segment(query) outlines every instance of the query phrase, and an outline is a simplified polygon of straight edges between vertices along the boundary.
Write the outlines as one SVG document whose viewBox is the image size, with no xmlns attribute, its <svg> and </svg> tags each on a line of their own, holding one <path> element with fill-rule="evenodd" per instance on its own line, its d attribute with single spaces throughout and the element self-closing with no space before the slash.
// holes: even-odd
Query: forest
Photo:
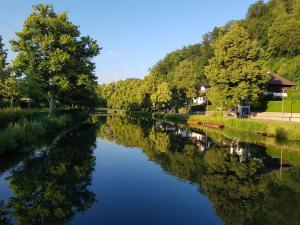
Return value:
<svg viewBox="0 0 300 225">
<path fill-rule="evenodd" d="M 300 83 L 300 0 L 271 0 L 267 2 L 260 0 L 250 6 L 244 19 L 229 22 L 222 26 L 214 28 L 211 32 L 204 34 L 200 43 L 183 47 L 168 54 L 151 68 L 143 80 L 133 78 L 114 82 L 107 84 L 99 85 L 98 92 L 102 104 L 112 108 L 131 110 L 152 111 L 168 110 L 175 111 L 186 107 L 190 99 L 200 95 L 199 90 L 201 83 L 209 83 L 212 87 L 207 94 L 210 101 L 213 105 L 226 108 L 239 104 L 258 101 L 264 98 L 263 93 L 270 76 L 268 71 L 278 74 L 298 84 Z M 292 98 L 298 100 L 300 95 L 298 89 L 292 89 L 288 95 Z"/>
</svg>

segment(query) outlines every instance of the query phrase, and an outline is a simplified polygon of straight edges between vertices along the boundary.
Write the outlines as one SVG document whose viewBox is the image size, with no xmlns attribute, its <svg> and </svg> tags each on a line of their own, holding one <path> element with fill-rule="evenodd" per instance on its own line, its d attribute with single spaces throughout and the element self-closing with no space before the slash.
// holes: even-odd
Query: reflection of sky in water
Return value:
<svg viewBox="0 0 300 225">
<path fill-rule="evenodd" d="M 6 180 L 6 179 L 9 175 L 9 172 L 4 172 L 6 173 L 1 174 L 0 181 L 0 200 L 7 200 L 7 199 L 12 193 L 13 192 L 9 189 L 8 184 Z"/>
<path fill-rule="evenodd" d="M 192 185 L 184 181 L 180 181 L 175 177 L 165 173 L 159 165 L 153 162 L 149 162 L 147 157 L 139 148 L 128 148 L 105 141 L 98 140 L 95 154 L 97 158 L 95 170 L 93 177 L 93 183 L 91 190 L 97 194 L 98 201 L 89 211 L 82 215 L 78 215 L 72 224 L 138 224 L 201 224 L 222 224 L 219 218 L 214 214 L 214 210 L 206 196 L 199 194 L 196 185 Z"/>
</svg>

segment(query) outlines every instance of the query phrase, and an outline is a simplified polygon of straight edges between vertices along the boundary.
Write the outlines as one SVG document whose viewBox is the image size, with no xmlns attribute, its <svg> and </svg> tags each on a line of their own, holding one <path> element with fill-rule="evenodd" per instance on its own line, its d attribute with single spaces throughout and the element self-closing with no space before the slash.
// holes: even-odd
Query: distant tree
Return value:
<svg viewBox="0 0 300 225">
<path fill-rule="evenodd" d="M 17 78 L 16 76 L 8 65 L 7 60 L 7 51 L 8 50 L 4 49 L 4 45 L 2 41 L 2 37 L 0 35 L 0 96 L 2 96 L 2 98 L 7 99 L 10 101 L 10 105 L 12 108 L 14 99 L 18 97 L 19 95 L 19 90 Z"/>
<path fill-rule="evenodd" d="M 140 90 L 142 95 L 143 100 L 142 103 L 142 108 L 147 110 L 151 110 L 153 105 L 151 97 L 152 96 L 157 92 L 158 87 L 161 83 L 166 82 L 166 77 L 165 77 L 158 73 L 154 70 L 150 70 L 149 75 L 148 75 L 143 79 Z"/>
<path fill-rule="evenodd" d="M 187 60 L 182 60 L 179 64 L 176 68 L 176 69 L 173 73 L 173 77 L 172 84 L 179 90 L 183 90 L 186 95 L 187 98 L 192 98 L 197 96 L 197 94 L 200 84 L 200 78 L 198 74 L 196 73 L 195 68 L 192 62 Z"/>
<path fill-rule="evenodd" d="M 7 64 L 8 66 L 7 61 L 7 51 L 4 47 L 4 45 L 1 35 L 0 38 L 0 81 L 3 80 L 6 74 Z"/>
<path fill-rule="evenodd" d="M 170 95 L 172 94 L 169 86 L 167 82 L 162 82 L 157 88 L 156 92 L 151 95 L 150 97 L 154 108 L 156 109 L 165 108 L 167 103 L 171 100 L 172 96 Z"/>
<path fill-rule="evenodd" d="M 23 74 L 33 80 L 39 82 L 44 92 L 48 94 L 50 112 L 54 109 L 56 101 L 60 99 L 67 104 L 73 104 L 80 105 L 86 101 L 86 97 L 90 96 L 91 90 L 91 85 L 96 85 L 96 78 L 93 72 L 95 68 L 95 64 L 90 60 L 94 57 L 99 54 L 100 49 L 95 41 L 88 37 L 80 37 L 80 33 L 78 27 L 68 20 L 67 13 L 56 13 L 51 5 L 44 5 L 40 4 L 34 6 L 34 12 L 25 20 L 22 31 L 16 33 L 18 39 L 10 41 L 14 51 L 19 53 L 13 63 L 13 67 L 18 73 Z M 82 102 L 80 98 L 84 98 Z M 76 101 L 72 102 L 73 98 Z"/>
<path fill-rule="evenodd" d="M 107 103 L 109 107 L 116 108 L 131 110 L 135 110 L 140 109 L 143 98 L 140 91 L 141 86 L 142 82 L 140 79 L 136 79 L 130 78 L 132 79 L 128 79 L 121 81 L 120 81 L 107 85 L 107 87 L 103 87 L 102 94 L 103 92 L 103 96 L 107 96 Z"/>
<path fill-rule="evenodd" d="M 213 102 L 220 106 L 231 107 L 238 104 L 242 104 L 257 99 L 262 92 L 267 81 L 268 81 L 269 77 L 262 67 L 262 62 L 260 62 L 262 51 L 257 42 L 250 40 L 249 35 L 245 29 L 236 24 L 233 24 L 229 32 L 214 42 L 213 47 L 215 56 L 210 60 L 210 64 L 205 69 L 205 73 L 212 87 L 209 93 L 209 98 L 214 101 L 216 99 L 222 99 L 222 101 L 217 101 Z"/>
<path fill-rule="evenodd" d="M 15 75 L 11 73 L 7 78 L 0 82 L 0 93 L 5 99 L 9 99 L 10 103 L 10 107 L 13 107 L 13 104 L 14 100 L 20 96 L 19 86 L 18 85 L 18 81 Z"/>
</svg>

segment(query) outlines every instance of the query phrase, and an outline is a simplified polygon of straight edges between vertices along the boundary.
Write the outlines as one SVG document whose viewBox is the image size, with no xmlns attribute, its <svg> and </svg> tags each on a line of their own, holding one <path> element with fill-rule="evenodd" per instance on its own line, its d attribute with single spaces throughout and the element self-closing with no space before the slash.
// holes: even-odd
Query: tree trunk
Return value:
<svg viewBox="0 0 300 225">
<path fill-rule="evenodd" d="M 55 109 L 55 93 L 52 89 L 49 93 L 49 110 L 50 114 L 52 114 L 54 109 Z"/>
<path fill-rule="evenodd" d="M 13 97 L 11 97 L 10 102 L 10 106 L 12 109 L 13 105 Z"/>
</svg>

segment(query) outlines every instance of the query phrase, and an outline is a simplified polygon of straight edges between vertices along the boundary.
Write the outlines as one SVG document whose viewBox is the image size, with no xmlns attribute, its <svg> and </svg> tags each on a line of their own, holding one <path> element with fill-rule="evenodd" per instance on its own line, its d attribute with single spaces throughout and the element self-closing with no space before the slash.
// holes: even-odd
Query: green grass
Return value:
<svg viewBox="0 0 300 225">
<path fill-rule="evenodd" d="M 282 112 L 282 102 L 280 101 L 263 101 L 261 102 L 257 102 L 253 103 L 252 107 L 252 111 L 271 112 Z M 283 102 L 283 104 L 284 112 L 289 113 L 300 113 L 300 101 L 289 101 L 287 100 Z"/>
<path fill-rule="evenodd" d="M 215 117 L 205 116 L 193 115 L 189 117 L 189 119 L 201 122 L 205 122 L 222 124 L 228 129 L 253 132 L 262 132 L 275 136 L 278 132 L 279 129 L 285 131 L 288 139 L 300 140 L 300 123 L 296 123 L 277 121 L 262 121 L 246 119 L 229 118 L 221 117 Z"/>
<path fill-rule="evenodd" d="M 0 154 L 7 153 L 14 153 L 19 151 L 21 152 L 33 147 L 39 144 L 44 140 L 50 136 L 56 136 L 58 132 L 72 125 L 72 124 L 82 122 L 88 118 L 88 113 L 79 110 L 70 110 L 60 110 L 52 115 L 46 114 L 38 114 L 35 116 L 23 117 L 25 116 L 19 117 L 16 123 L 15 121 L 15 117 L 5 117 L 8 118 L 14 118 L 13 120 L 9 121 L 5 121 L 7 126 L 0 130 Z M 5 111 L 6 114 L 12 113 L 14 114 L 16 112 L 9 112 Z M 19 113 L 19 110 L 16 111 Z"/>
<path fill-rule="evenodd" d="M 40 115 L 44 115 L 47 114 L 47 111 L 38 109 L 30 109 L 12 108 L 2 108 L 4 109 L 0 109 L 0 128 L 2 128 L 6 126 L 10 123 L 14 123 L 24 119 L 31 119 Z"/>
</svg>

